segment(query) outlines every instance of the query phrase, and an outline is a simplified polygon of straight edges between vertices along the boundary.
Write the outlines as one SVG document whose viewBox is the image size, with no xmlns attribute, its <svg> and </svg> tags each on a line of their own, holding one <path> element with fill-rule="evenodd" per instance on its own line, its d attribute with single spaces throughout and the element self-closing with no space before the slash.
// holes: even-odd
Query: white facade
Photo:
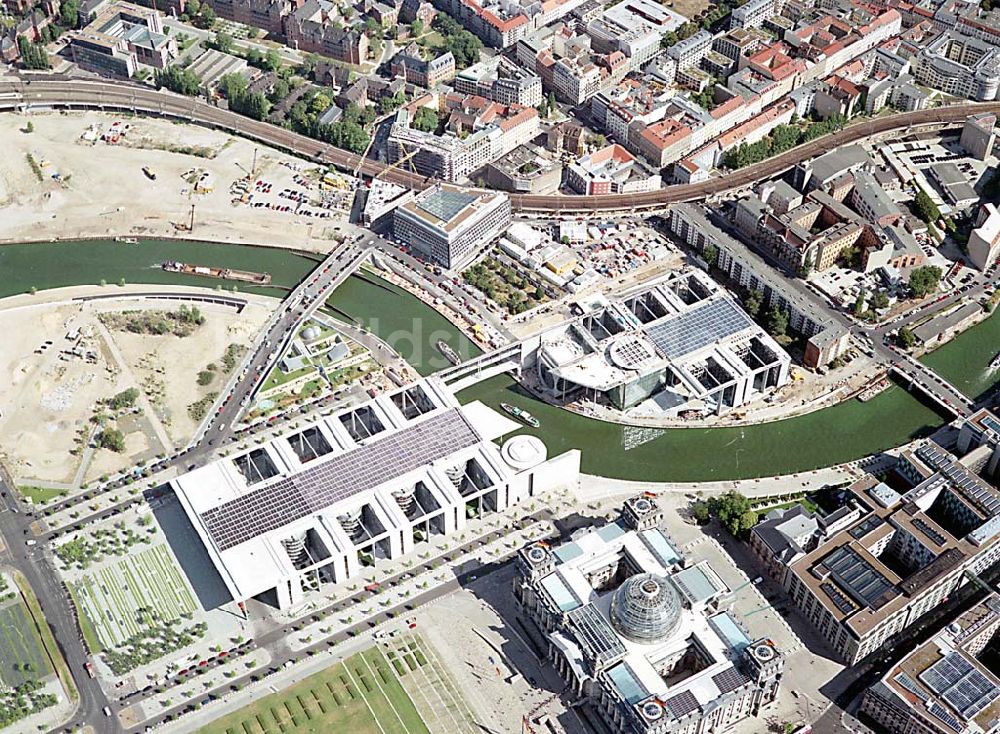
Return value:
<svg viewBox="0 0 1000 734">
<path fill-rule="evenodd" d="M 357 576 L 363 567 L 407 555 L 423 540 L 460 531 L 473 518 L 500 511 L 547 490 L 575 482 L 579 471 L 579 452 L 574 450 L 548 461 L 544 444 L 534 436 L 517 436 L 498 447 L 492 440 L 521 426 L 477 402 L 462 408 L 442 384 L 431 378 L 377 398 L 361 406 L 290 430 L 260 447 L 199 467 L 170 482 L 221 578 L 236 602 L 271 593 L 280 609 L 300 603 L 306 591 Z"/>
</svg>

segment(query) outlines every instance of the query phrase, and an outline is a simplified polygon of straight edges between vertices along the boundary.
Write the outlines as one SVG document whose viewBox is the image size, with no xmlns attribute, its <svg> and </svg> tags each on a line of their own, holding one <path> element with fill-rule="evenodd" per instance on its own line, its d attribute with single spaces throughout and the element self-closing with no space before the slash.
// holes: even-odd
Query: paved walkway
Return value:
<svg viewBox="0 0 1000 734">
<path fill-rule="evenodd" d="M 825 485 L 852 481 L 861 475 L 852 463 L 803 473 L 756 479 L 708 482 L 674 482 L 660 483 L 613 479 L 590 475 L 583 475 L 575 492 L 579 502 L 594 502 L 633 495 L 645 491 L 683 493 L 696 492 L 712 493 L 736 490 L 748 497 L 761 497 L 817 489 Z"/>
</svg>

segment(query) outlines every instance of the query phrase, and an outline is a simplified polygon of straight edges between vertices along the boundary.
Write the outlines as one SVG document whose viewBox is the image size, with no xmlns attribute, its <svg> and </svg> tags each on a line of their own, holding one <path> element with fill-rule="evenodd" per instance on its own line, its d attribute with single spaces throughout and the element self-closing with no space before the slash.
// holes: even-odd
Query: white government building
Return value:
<svg viewBox="0 0 1000 734">
<path fill-rule="evenodd" d="M 687 411 L 722 413 L 749 403 L 788 383 L 791 357 L 721 288 L 701 271 L 690 269 L 647 283 L 611 301 L 599 297 L 594 303 L 581 305 L 584 314 L 526 340 L 522 368 L 535 369 L 540 387 L 555 401 L 580 399 L 609 404 L 620 410 L 629 410 L 649 400 L 648 410 L 670 416 Z"/>
<path fill-rule="evenodd" d="M 462 407 L 441 383 L 431 378 L 380 396 L 363 405 L 292 428 L 267 443 L 190 471 L 170 482 L 220 576 L 236 602 L 259 596 L 283 609 L 301 602 L 306 591 L 349 579 L 380 559 L 395 559 L 410 553 L 425 539 L 462 530 L 470 519 L 500 511 L 545 491 L 575 483 L 579 474 L 580 453 L 574 449 L 550 460 L 540 438 L 521 434 L 499 444 L 494 441 L 523 427 L 477 401 Z"/>
</svg>

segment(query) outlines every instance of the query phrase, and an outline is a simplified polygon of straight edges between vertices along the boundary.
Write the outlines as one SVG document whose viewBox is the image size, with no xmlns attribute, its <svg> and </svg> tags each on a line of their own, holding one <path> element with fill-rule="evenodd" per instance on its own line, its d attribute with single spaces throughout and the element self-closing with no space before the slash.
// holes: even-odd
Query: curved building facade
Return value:
<svg viewBox="0 0 1000 734">
<path fill-rule="evenodd" d="M 982 40 L 952 32 L 945 32 L 917 55 L 914 75 L 920 83 L 951 95 L 977 101 L 991 101 L 997 99 L 1000 92 L 1000 50 Z"/>
</svg>

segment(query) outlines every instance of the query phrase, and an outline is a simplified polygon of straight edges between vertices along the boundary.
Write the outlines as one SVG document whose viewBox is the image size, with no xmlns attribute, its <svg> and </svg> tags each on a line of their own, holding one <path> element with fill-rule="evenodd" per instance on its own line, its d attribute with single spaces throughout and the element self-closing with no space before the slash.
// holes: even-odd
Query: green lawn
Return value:
<svg viewBox="0 0 1000 734">
<path fill-rule="evenodd" d="M 304 375 L 316 371 L 310 362 L 307 366 L 302 368 L 285 374 L 279 367 L 275 367 L 261 386 L 261 391 L 266 391 L 285 384 Z"/>
<path fill-rule="evenodd" d="M 34 625 L 23 603 L 18 599 L 0 609 L 0 680 L 9 686 L 15 687 L 28 680 L 36 680 L 44 678 L 52 672 L 49 662 Z M 30 666 L 28 670 L 23 669 L 25 665 Z"/>
<path fill-rule="evenodd" d="M 430 734 L 399 681 L 396 674 L 378 649 L 371 648 L 308 678 L 295 686 L 268 696 L 201 729 L 201 734 Z"/>
<path fill-rule="evenodd" d="M 24 499 L 29 499 L 36 505 L 42 505 L 61 497 L 67 496 L 66 490 L 46 488 L 33 486 L 20 486 L 16 488 L 18 492 Z"/>
</svg>

